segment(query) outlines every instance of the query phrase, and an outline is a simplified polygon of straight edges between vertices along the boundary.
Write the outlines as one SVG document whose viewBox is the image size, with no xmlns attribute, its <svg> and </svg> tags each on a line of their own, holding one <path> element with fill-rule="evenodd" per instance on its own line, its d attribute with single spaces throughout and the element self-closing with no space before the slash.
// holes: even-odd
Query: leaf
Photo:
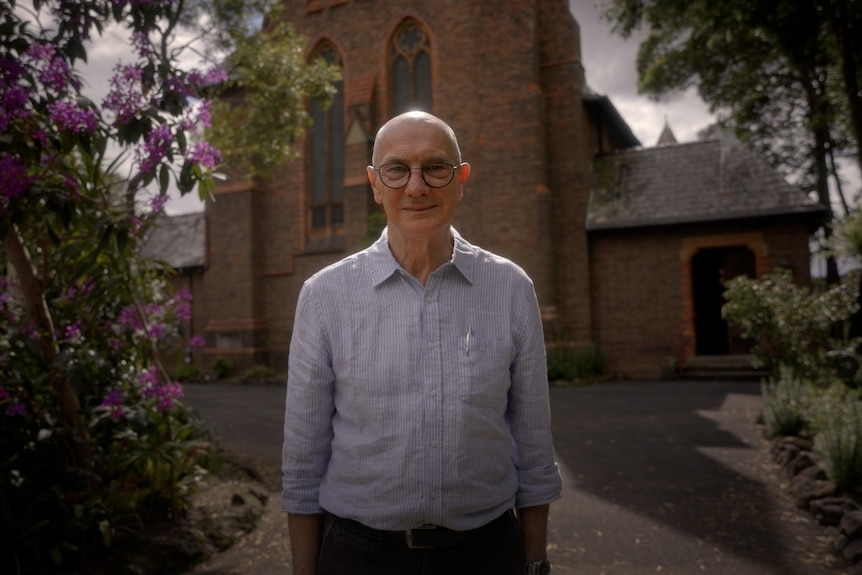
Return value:
<svg viewBox="0 0 862 575">
<path fill-rule="evenodd" d="M 59 246 L 61 242 L 59 237 L 58 237 L 50 223 L 46 223 L 46 227 L 49 237 L 51 241 L 55 246 Z"/>
<path fill-rule="evenodd" d="M 168 167 L 166 164 L 162 164 L 159 171 L 159 179 L 160 191 L 163 196 L 166 193 L 170 182 L 170 172 Z"/>
</svg>

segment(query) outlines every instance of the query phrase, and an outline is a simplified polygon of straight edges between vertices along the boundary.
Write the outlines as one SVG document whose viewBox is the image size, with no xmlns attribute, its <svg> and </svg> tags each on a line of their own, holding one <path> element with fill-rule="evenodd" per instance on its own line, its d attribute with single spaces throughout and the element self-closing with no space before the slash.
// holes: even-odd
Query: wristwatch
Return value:
<svg viewBox="0 0 862 575">
<path fill-rule="evenodd" d="M 549 575 L 551 572 L 551 565 L 549 561 L 545 560 L 540 560 L 527 564 L 524 571 L 525 575 Z"/>
</svg>

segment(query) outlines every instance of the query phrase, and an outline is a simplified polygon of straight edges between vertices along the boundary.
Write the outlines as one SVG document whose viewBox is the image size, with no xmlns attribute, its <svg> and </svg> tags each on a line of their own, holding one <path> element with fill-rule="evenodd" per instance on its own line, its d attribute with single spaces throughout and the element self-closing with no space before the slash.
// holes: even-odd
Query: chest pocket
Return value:
<svg viewBox="0 0 862 575">
<path fill-rule="evenodd" d="M 452 351 L 454 356 L 453 369 L 454 382 L 457 387 L 457 395 L 464 405 L 502 410 L 506 409 L 508 391 L 511 383 L 510 369 L 514 356 L 514 345 L 503 333 L 489 333 L 475 328 L 467 335 L 463 335 L 451 342 Z"/>
</svg>

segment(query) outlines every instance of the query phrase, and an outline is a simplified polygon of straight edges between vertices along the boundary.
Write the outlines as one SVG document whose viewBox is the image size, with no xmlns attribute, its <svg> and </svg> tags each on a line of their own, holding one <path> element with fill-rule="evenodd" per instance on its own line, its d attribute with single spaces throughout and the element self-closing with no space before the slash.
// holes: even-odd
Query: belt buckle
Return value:
<svg viewBox="0 0 862 575">
<path fill-rule="evenodd" d="M 437 547 L 432 544 L 433 538 L 438 526 L 433 525 L 425 525 L 421 527 L 406 530 L 406 543 L 408 548 L 413 549 L 433 549 Z"/>
</svg>

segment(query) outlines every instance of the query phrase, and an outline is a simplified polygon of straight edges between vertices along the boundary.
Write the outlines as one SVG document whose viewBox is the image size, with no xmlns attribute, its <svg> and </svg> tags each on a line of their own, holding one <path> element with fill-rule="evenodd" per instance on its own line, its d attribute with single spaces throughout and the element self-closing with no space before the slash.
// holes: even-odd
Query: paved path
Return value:
<svg viewBox="0 0 862 575">
<path fill-rule="evenodd" d="M 549 553 L 556 574 L 612 575 L 688 575 L 702 573 L 742 575 L 837 575 L 851 572 L 836 565 L 831 553 L 837 538 L 835 531 L 818 526 L 806 512 L 796 510 L 782 488 L 783 477 L 776 471 L 756 420 L 761 408 L 759 384 L 734 382 L 618 382 L 586 387 L 552 389 L 553 426 L 557 456 L 564 480 L 563 498 L 551 506 Z M 231 550 L 194 570 L 195 575 L 252 575 L 289 574 L 285 522 L 278 510 L 278 479 L 284 386 L 187 385 L 187 402 L 198 409 L 227 448 L 261 466 L 273 496 L 260 528 Z"/>
</svg>

